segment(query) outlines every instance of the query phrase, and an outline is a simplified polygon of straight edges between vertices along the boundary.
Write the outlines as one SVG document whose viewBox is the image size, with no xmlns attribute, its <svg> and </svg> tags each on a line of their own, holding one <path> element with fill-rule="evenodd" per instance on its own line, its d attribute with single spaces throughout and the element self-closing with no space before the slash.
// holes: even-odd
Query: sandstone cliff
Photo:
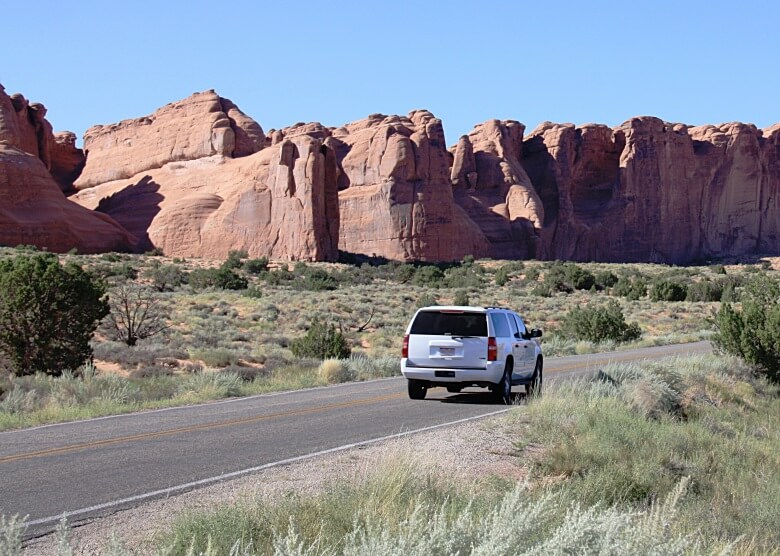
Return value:
<svg viewBox="0 0 780 556">
<path fill-rule="evenodd" d="M 596 125 L 583 126 L 543 124 L 531 133 L 524 143 L 523 163 L 545 207 L 545 223 L 541 236 L 540 258 L 555 259 L 683 263 L 710 257 L 780 252 L 778 217 L 780 218 L 777 126 L 763 132 L 751 125 L 741 124 L 696 127 L 667 123 L 651 116 L 633 119 L 614 129 Z"/>
<path fill-rule="evenodd" d="M 282 138 L 268 148 L 262 129 L 230 102 L 209 91 L 168 105 L 149 117 L 91 129 L 85 137 L 86 165 L 76 184 L 81 190 L 73 199 L 84 206 L 111 216 L 139 238 L 141 249 L 161 248 L 169 256 L 224 258 L 230 250 L 246 250 L 250 255 L 292 260 L 335 260 L 338 255 L 338 233 L 339 223 L 335 153 L 319 139 L 306 134 Z"/>
<path fill-rule="evenodd" d="M 46 110 L 41 104 L 29 104 L 21 95 L 7 96 L 0 84 L 0 245 L 15 246 L 21 244 L 30 244 L 56 252 L 64 252 L 74 248 L 86 253 L 127 250 L 135 246 L 135 239 L 109 217 L 94 213 L 66 199 L 61 189 L 65 187 L 56 183 L 49 171 L 54 165 L 67 174 L 68 161 L 63 161 L 58 152 L 50 124 L 45 119 Z"/>
<path fill-rule="evenodd" d="M 194 160 L 215 155 L 234 157 L 246 156 L 261 150 L 265 144 L 265 137 L 261 127 L 253 120 L 241 112 L 231 101 L 220 97 L 211 89 L 165 106 L 148 116 L 105 126 L 94 126 L 87 131 L 84 137 L 84 149 L 87 153 L 87 161 L 82 173 L 75 183 L 76 189 L 83 189 L 111 181 L 129 178 L 143 171 L 159 168 L 170 162 Z"/>
<path fill-rule="evenodd" d="M 32 243 L 36 232 L 54 241 L 42 222 L 12 236 L 9 229 L 22 229 L 19 209 L 51 198 L 52 175 L 64 191 L 77 187 L 76 202 L 116 219 L 139 239 L 139 249 L 162 248 L 168 255 L 222 258 L 233 248 L 281 259 L 334 260 L 340 251 L 399 260 L 448 261 L 470 254 L 480 257 L 662 262 L 681 263 L 721 256 L 780 252 L 780 124 L 764 130 L 738 123 L 692 127 L 649 117 L 637 117 L 617 127 L 545 123 L 526 135 L 524 125 L 516 121 L 490 120 L 477 126 L 447 150 L 441 121 L 423 109 L 401 116 L 375 114 L 337 129 L 306 122 L 267 132 L 229 100 L 208 90 L 170 104 L 145 117 L 90 129 L 85 136 L 86 161 L 72 134 L 53 134 L 42 105 L 30 104 L 22 96 L 4 97 L 0 136 L 4 194 L 0 215 L 7 220 L 4 243 Z M 91 215 L 105 225 L 118 228 L 112 219 Z M 96 240 L 84 240 L 89 249 L 101 249 Z M 22 205 L 18 184 L 29 190 Z M 39 213 L 31 207 L 24 218 L 35 219 Z"/>
<path fill-rule="evenodd" d="M 423 260 L 436 261 L 457 259 L 469 253 L 484 252 L 488 243 L 481 232 L 454 204 L 450 178 L 449 160 L 441 122 L 428 111 L 413 111 L 408 117 L 375 115 L 333 131 L 332 143 L 339 160 L 339 202 L 341 223 L 339 245 L 343 251 L 400 260 Z"/>
</svg>

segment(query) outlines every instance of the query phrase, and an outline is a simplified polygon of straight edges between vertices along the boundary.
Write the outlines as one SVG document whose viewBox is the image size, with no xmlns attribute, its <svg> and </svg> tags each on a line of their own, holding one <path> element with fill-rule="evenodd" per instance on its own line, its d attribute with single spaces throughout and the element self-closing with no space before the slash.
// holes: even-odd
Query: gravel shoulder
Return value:
<svg viewBox="0 0 780 556">
<path fill-rule="evenodd" d="M 493 476 L 522 480 L 527 473 L 514 454 L 513 435 L 510 429 L 512 420 L 502 415 L 450 426 L 321 456 L 295 463 L 268 469 L 257 473 L 164 499 L 152 501 L 132 509 L 119 511 L 111 515 L 85 523 L 71 530 L 70 537 L 74 555 L 103 555 L 112 536 L 118 538 L 126 548 L 137 554 L 153 554 L 152 545 L 155 535 L 168 529 L 177 516 L 187 511 L 208 509 L 213 506 L 260 499 L 273 500 L 292 492 L 303 494 L 316 494 L 335 482 L 357 480 L 370 474 L 378 463 L 399 455 L 410 454 L 422 465 L 463 482 L 475 482 Z M 23 554 L 31 556 L 57 554 L 57 537 L 53 534 L 30 541 Z"/>
</svg>

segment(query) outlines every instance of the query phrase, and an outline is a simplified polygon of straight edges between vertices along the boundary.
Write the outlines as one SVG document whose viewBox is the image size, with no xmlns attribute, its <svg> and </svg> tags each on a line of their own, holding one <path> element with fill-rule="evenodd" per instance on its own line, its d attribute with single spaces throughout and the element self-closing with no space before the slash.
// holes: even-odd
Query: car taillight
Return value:
<svg viewBox="0 0 780 556">
<path fill-rule="evenodd" d="M 492 337 L 488 337 L 488 342 L 487 361 L 497 361 L 497 347 L 496 338 Z"/>
<path fill-rule="evenodd" d="M 408 334 L 404 336 L 402 350 L 402 358 L 408 358 L 409 337 L 409 335 Z"/>
</svg>

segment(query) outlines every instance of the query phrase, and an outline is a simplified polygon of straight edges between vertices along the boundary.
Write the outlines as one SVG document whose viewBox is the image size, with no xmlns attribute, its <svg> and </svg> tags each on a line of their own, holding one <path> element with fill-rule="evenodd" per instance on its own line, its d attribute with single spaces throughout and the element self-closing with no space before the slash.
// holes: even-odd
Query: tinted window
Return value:
<svg viewBox="0 0 780 556">
<path fill-rule="evenodd" d="M 496 337 L 509 337 L 510 333 L 509 328 L 506 317 L 503 313 L 491 313 L 490 315 Z"/>
<path fill-rule="evenodd" d="M 526 335 L 527 333 L 527 329 L 524 323 L 520 317 L 515 315 L 515 319 L 517 320 L 519 328 L 521 335 Z"/>
<path fill-rule="evenodd" d="M 516 320 L 513 315 L 508 315 L 509 322 L 512 335 L 516 337 L 518 337 L 519 332 L 518 329 L 518 325 Z"/>
<path fill-rule="evenodd" d="M 412 325 L 410 332 L 412 334 L 461 336 L 487 336 L 486 314 L 482 313 L 450 313 L 438 311 L 423 311 L 418 313 Z"/>
</svg>

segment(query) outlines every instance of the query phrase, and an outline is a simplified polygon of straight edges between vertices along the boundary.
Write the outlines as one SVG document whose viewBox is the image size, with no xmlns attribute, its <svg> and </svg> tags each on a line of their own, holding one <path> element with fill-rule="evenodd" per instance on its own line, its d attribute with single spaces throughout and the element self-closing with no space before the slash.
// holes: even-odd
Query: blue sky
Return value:
<svg viewBox="0 0 780 556">
<path fill-rule="evenodd" d="M 2 11 L 4 53 L 0 58 L 0 81 L 9 93 L 22 92 L 28 99 L 44 103 L 55 130 L 71 130 L 81 136 L 88 127 L 141 116 L 194 92 L 214 88 L 269 130 L 301 121 L 316 121 L 335 126 L 378 112 L 407 114 L 412 109 L 427 108 L 443 120 L 449 145 L 479 122 L 492 118 L 520 120 L 530 129 L 544 121 L 618 124 L 636 115 L 654 115 L 669 121 L 695 124 L 746 121 L 763 128 L 779 121 L 778 96 L 780 81 L 780 1 L 683 1 L 436 2 L 396 0 L 389 2 L 216 2 L 194 1 L 67 2 L 44 0 L 14 12 L 8 4 Z"/>
</svg>

